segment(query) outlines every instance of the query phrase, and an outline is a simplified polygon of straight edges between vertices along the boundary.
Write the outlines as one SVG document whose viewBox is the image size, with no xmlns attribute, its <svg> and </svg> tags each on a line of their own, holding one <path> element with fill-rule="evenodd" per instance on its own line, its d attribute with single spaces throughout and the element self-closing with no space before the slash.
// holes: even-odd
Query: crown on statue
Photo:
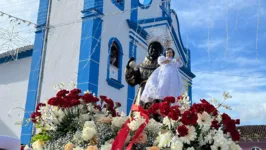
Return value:
<svg viewBox="0 0 266 150">
<path fill-rule="evenodd" d="M 170 48 L 171 48 L 171 45 L 173 41 L 168 33 L 164 33 L 158 34 L 157 32 L 156 36 L 154 32 L 151 32 L 151 33 L 148 39 L 148 43 L 154 42 L 155 41 L 160 42 L 165 49 Z"/>
</svg>

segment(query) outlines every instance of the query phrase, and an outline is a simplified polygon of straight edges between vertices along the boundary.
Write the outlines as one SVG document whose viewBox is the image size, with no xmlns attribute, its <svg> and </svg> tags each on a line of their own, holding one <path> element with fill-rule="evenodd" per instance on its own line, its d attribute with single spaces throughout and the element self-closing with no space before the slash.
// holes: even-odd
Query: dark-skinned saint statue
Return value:
<svg viewBox="0 0 266 150">
<path fill-rule="evenodd" d="M 140 98 L 143 91 L 145 87 L 146 82 L 155 69 L 159 67 L 158 60 L 157 62 L 158 57 L 162 54 L 163 50 L 163 47 L 159 42 L 155 41 L 153 42 L 151 42 L 148 47 L 148 56 L 146 56 L 143 62 L 136 66 L 129 65 L 136 59 L 131 57 L 127 64 L 125 72 L 125 78 L 127 83 L 132 86 L 139 85 L 139 87 L 135 96 L 134 100 L 134 104 L 139 105 L 147 109 L 148 105 L 145 105 L 144 102 L 142 102 Z"/>
</svg>

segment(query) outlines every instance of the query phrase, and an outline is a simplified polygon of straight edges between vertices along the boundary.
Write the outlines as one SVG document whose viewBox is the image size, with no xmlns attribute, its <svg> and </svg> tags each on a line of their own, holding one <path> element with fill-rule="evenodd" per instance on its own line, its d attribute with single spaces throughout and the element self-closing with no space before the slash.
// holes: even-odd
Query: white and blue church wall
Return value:
<svg viewBox="0 0 266 150">
<path fill-rule="evenodd" d="M 0 54 L 0 94 L 0 135 L 5 136 L 16 138 L 20 138 L 21 128 L 20 124 L 23 120 L 23 111 L 26 101 L 27 90 L 30 70 L 32 50 L 32 46 L 27 46 L 14 51 L 8 52 Z"/>
<path fill-rule="evenodd" d="M 124 78 L 124 70 L 128 60 L 131 57 L 135 57 L 137 64 L 141 63 L 147 54 L 148 45 L 154 36 L 161 37 L 167 33 L 171 41 L 171 46 L 182 59 L 185 65 L 181 70 L 184 80 L 188 83 L 192 83 L 193 74 L 190 69 L 190 57 L 189 50 L 184 48 L 179 32 L 179 27 L 176 15 L 170 8 L 168 1 L 158 0 L 139 0 L 141 1 L 134 0 L 130 1 L 124 0 L 105 0 L 101 1 L 95 0 L 64 0 L 57 1 L 45 0 L 41 0 L 39 10 L 36 33 L 29 76 L 27 95 L 25 107 L 26 112 L 30 112 L 34 111 L 38 101 L 44 101 L 55 95 L 56 91 L 52 87 L 61 82 L 68 83 L 72 81 L 77 82 L 77 87 L 84 91 L 88 90 L 98 95 L 105 95 L 117 101 L 121 102 L 122 106 L 121 111 L 129 112 L 132 103 L 138 86 L 132 87 L 127 84 Z M 32 123 L 27 126 L 22 126 L 21 139 L 22 144 L 28 144 L 34 131 Z M 113 50 L 118 53 L 115 63 L 110 63 L 115 59 L 111 58 Z M 25 119 L 29 118 L 29 113 L 24 114 Z M 191 85 L 188 92 L 191 97 Z M 163 45 L 163 41 L 160 41 Z"/>
<path fill-rule="evenodd" d="M 52 1 L 51 6 L 49 22 L 50 29 L 49 29 L 47 41 L 46 46 L 46 52 L 44 53 L 43 70 L 41 82 L 40 101 L 44 101 L 56 94 L 57 91 L 52 87 L 61 82 L 68 84 L 72 81 L 76 82 L 78 73 L 77 74 L 78 68 L 80 43 L 81 37 L 81 28 L 82 24 L 81 19 L 81 11 L 83 7 L 83 0 L 77 0 L 73 1 L 71 0 L 59 1 L 55 0 L 57 1 Z"/>
</svg>

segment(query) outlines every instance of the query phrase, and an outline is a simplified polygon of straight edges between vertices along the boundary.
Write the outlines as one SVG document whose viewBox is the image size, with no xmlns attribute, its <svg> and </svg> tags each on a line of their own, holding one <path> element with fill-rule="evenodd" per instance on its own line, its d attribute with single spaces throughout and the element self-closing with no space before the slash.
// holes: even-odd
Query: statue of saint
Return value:
<svg viewBox="0 0 266 150">
<path fill-rule="evenodd" d="M 161 42 L 153 41 L 155 42 L 151 42 L 148 47 L 148 56 L 145 57 L 144 61 L 140 64 L 136 66 L 134 65 L 132 65 L 135 58 L 130 58 L 127 64 L 125 72 L 125 77 L 126 81 L 129 85 L 134 86 L 139 84 L 139 87 L 134 100 L 134 104 L 140 105 L 141 106 L 145 108 L 146 107 L 144 102 L 140 100 L 141 95 L 145 87 L 145 85 L 148 79 L 155 69 L 159 67 L 158 60 L 157 62 L 158 57 L 162 54 L 163 50 L 163 46 L 159 43 Z"/>
</svg>

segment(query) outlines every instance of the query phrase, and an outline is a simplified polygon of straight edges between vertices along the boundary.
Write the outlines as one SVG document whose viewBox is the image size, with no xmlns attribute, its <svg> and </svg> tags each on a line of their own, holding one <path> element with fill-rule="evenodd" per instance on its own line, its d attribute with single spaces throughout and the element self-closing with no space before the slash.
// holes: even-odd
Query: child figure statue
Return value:
<svg viewBox="0 0 266 150">
<path fill-rule="evenodd" d="M 179 96 L 185 92 L 185 91 L 179 70 L 183 65 L 183 64 L 179 57 L 175 59 L 174 58 L 175 53 L 174 53 L 173 49 L 169 48 L 166 51 L 165 56 L 160 56 L 158 59 L 158 63 L 160 66 L 152 73 L 147 82 L 144 90 L 141 96 L 140 100 L 144 102 L 144 103 L 148 103 L 153 101 L 156 100 L 163 100 L 165 97 L 170 96 L 176 97 Z"/>
</svg>

